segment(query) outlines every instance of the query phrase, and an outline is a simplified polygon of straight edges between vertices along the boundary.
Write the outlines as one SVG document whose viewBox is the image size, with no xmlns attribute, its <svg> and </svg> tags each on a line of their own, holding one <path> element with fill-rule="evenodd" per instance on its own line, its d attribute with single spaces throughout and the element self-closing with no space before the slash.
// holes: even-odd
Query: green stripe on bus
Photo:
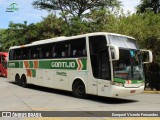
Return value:
<svg viewBox="0 0 160 120">
<path fill-rule="evenodd" d="M 84 59 L 81 59 L 83 66 L 82 70 L 86 70 L 87 68 L 87 62 L 86 58 L 82 58 Z"/>
<path fill-rule="evenodd" d="M 51 69 L 51 65 L 49 64 L 51 64 L 51 60 L 46 60 L 44 61 L 39 61 L 39 68 L 47 69 Z"/>
<path fill-rule="evenodd" d="M 19 68 L 19 61 L 14 61 L 16 62 L 8 62 L 8 68 Z"/>
<path fill-rule="evenodd" d="M 121 83 L 125 84 L 126 82 L 127 81 L 129 80 L 126 80 L 119 78 L 114 78 L 114 82 Z M 130 80 L 131 82 L 131 84 L 135 84 L 142 83 L 145 81 L 143 80 Z"/>
<path fill-rule="evenodd" d="M 49 60 L 45 61 L 39 61 L 39 68 L 46 69 L 64 69 L 75 70 L 79 69 L 77 70 L 86 70 L 87 68 L 87 62 L 86 58 L 82 58 L 84 59 L 78 59 L 64 60 L 51 60 L 47 61 Z"/>
<path fill-rule="evenodd" d="M 87 60 L 86 58 L 82 58 L 80 59 L 75 59 L 63 60 L 65 59 L 61 60 L 63 59 L 55 60 L 35 60 L 37 61 L 38 61 L 38 67 L 38 68 L 43 69 L 61 69 L 76 70 L 86 70 L 87 68 Z M 9 68 L 22 68 L 26 67 L 24 65 L 24 61 L 16 61 L 12 62 L 9 62 L 8 65 Z M 28 61 L 29 67 L 30 68 L 32 68 L 30 69 L 34 68 L 34 60 L 30 60 Z"/>
<path fill-rule="evenodd" d="M 23 61 L 20 61 L 20 68 L 23 68 Z"/>
<path fill-rule="evenodd" d="M 29 68 L 33 68 L 34 64 L 33 66 L 33 61 L 29 61 Z"/>
<path fill-rule="evenodd" d="M 36 70 L 35 69 L 31 69 L 32 75 L 32 77 L 36 77 Z"/>
</svg>

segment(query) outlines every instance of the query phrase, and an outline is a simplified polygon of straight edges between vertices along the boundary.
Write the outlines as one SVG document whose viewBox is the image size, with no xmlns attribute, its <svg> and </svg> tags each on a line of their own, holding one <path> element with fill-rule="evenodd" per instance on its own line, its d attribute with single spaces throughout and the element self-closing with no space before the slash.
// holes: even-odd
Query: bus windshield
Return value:
<svg viewBox="0 0 160 120">
<path fill-rule="evenodd" d="M 114 67 L 114 78 L 118 78 L 126 80 L 144 80 L 143 72 L 142 59 L 141 54 L 139 50 L 124 49 L 120 49 L 120 59 L 118 61 L 114 61 L 113 63 Z"/>
<path fill-rule="evenodd" d="M 140 50 L 139 52 L 139 47 L 138 47 L 136 42 L 135 39 L 128 37 L 123 36 L 109 35 L 109 40 L 110 44 L 113 44 L 119 47 L 119 55 L 120 57 L 118 61 L 114 61 L 113 63 L 114 73 L 114 78 L 117 78 L 125 80 L 144 80 L 143 71 L 142 60 L 142 56 Z"/>
</svg>

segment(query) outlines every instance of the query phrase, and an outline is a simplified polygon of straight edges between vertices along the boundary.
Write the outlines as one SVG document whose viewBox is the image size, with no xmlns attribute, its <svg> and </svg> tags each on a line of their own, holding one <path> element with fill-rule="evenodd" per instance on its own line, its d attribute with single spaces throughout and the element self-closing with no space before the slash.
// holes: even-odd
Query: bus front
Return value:
<svg viewBox="0 0 160 120">
<path fill-rule="evenodd" d="M 114 45 L 118 47 L 118 59 L 114 60 L 115 50 L 110 49 L 111 51 L 112 66 L 113 75 L 112 73 L 111 89 L 110 96 L 114 97 L 132 95 L 143 93 L 144 89 L 144 84 L 145 80 L 143 70 L 143 63 L 144 63 L 142 59 L 142 52 L 144 52 L 148 54 L 149 61 L 145 63 L 149 63 L 152 62 L 152 55 L 151 51 L 147 50 L 140 50 L 138 47 L 134 38 L 124 36 L 112 35 L 108 35 L 108 38 L 110 45 Z"/>
</svg>

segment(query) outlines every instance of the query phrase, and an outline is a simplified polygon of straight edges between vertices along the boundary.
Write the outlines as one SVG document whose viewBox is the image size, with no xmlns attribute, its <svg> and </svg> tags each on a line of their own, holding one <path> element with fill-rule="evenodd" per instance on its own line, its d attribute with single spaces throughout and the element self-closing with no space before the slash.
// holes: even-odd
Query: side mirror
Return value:
<svg viewBox="0 0 160 120">
<path fill-rule="evenodd" d="M 109 45 L 111 44 L 107 45 L 110 49 L 111 53 L 111 61 L 119 60 L 119 47 L 115 45 Z"/>
<path fill-rule="evenodd" d="M 145 50 L 141 49 L 140 51 L 141 51 L 143 55 L 144 52 L 145 56 L 146 58 L 147 56 L 146 60 L 147 58 L 147 61 L 144 61 L 143 64 L 145 64 L 152 63 L 153 59 L 153 56 L 151 51 L 149 50 Z"/>
</svg>

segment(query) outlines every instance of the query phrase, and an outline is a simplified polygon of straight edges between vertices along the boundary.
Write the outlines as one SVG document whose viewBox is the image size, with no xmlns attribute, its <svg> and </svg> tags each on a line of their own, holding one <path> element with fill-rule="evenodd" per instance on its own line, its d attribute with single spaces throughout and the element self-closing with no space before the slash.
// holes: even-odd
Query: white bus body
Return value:
<svg viewBox="0 0 160 120">
<path fill-rule="evenodd" d="M 62 90 L 73 91 L 74 95 L 78 97 L 83 97 L 87 94 L 109 97 L 118 97 L 138 94 L 143 93 L 144 87 L 144 82 L 141 50 L 138 47 L 136 42 L 134 38 L 118 34 L 102 32 L 92 33 L 81 35 L 69 37 L 60 37 L 43 40 L 20 46 L 15 46 L 10 48 L 9 52 L 8 71 L 8 79 L 15 82 L 20 85 L 25 87 L 29 84 L 32 84 L 52 88 L 58 89 Z M 150 61 L 146 63 L 152 62 L 152 55 L 150 51 L 149 52 Z"/>
</svg>

